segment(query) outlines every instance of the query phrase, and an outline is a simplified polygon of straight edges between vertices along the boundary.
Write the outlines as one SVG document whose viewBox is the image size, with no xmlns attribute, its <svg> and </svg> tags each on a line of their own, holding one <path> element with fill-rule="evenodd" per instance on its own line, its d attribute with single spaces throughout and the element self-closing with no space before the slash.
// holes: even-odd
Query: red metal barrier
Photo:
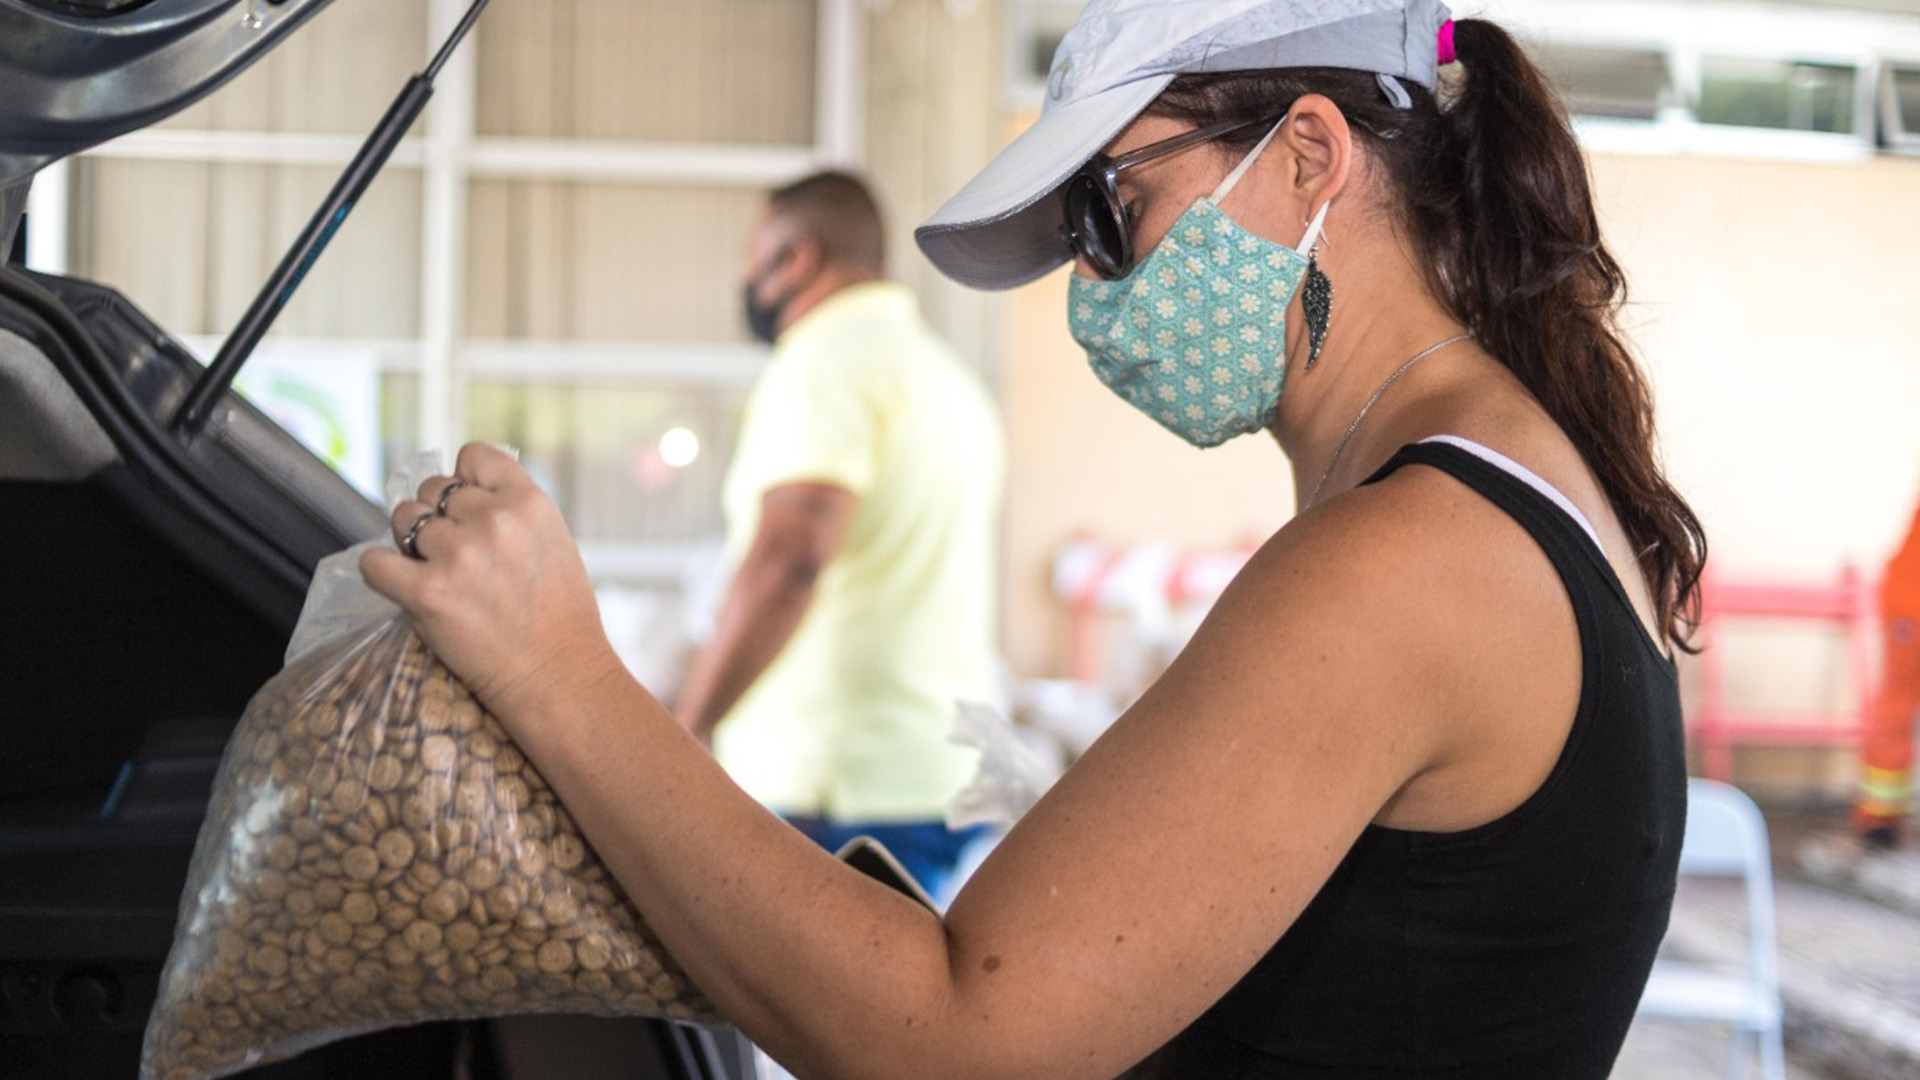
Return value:
<svg viewBox="0 0 1920 1080">
<path fill-rule="evenodd" d="M 1702 581 L 1702 619 L 1697 640 L 1705 648 L 1695 661 L 1699 675 L 1699 694 L 1690 715 L 1690 734 L 1701 751 L 1704 775 L 1730 781 L 1734 745 L 1793 746 L 1849 746 L 1857 743 L 1873 699 L 1873 663 L 1878 641 L 1874 580 L 1847 566 L 1833 585 L 1786 584 L 1755 579 L 1728 579 L 1709 572 Z M 1745 618 L 1805 621 L 1831 624 L 1846 635 L 1854 706 L 1846 711 L 1740 708 L 1728 705 L 1722 654 L 1715 639 L 1724 622 Z"/>
</svg>

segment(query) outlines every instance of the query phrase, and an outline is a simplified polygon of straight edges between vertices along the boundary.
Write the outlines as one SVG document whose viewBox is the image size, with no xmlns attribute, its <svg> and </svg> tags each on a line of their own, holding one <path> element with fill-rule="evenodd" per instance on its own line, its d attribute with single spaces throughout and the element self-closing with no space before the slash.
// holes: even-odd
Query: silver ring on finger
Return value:
<svg viewBox="0 0 1920 1080">
<path fill-rule="evenodd" d="M 436 513 L 442 516 L 447 514 L 449 500 L 454 493 L 469 485 L 466 480 L 455 478 L 442 491 L 436 503 Z"/>
<path fill-rule="evenodd" d="M 438 511 L 429 511 L 418 516 L 408 528 L 400 541 L 400 546 L 403 552 L 408 556 L 415 559 L 424 559 L 417 547 L 417 541 L 420 533 L 425 524 L 441 516 Z"/>
</svg>

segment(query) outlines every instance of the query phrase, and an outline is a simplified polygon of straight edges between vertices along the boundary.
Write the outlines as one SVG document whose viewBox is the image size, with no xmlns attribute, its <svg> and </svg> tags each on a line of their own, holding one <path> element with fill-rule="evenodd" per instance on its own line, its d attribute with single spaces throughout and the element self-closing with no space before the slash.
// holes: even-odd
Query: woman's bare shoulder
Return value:
<svg viewBox="0 0 1920 1080">
<path fill-rule="evenodd" d="M 1249 562 L 1239 584 L 1247 588 L 1289 582 L 1307 586 L 1313 579 L 1337 593 L 1326 600 L 1367 601 L 1368 608 L 1402 609 L 1425 596 L 1452 593 L 1473 554 L 1503 548 L 1516 539 L 1512 520 L 1458 480 L 1434 468 L 1402 467 L 1379 481 L 1359 487 L 1302 512 L 1275 533 Z M 1322 610 L 1317 616 L 1341 618 L 1339 610 Z"/>
<path fill-rule="evenodd" d="M 1525 562 L 1525 537 L 1513 523 L 1453 479 L 1430 469 L 1403 469 L 1379 483 L 1353 490 L 1297 516 L 1262 545 L 1217 602 L 1181 658 L 1193 671 L 1232 671 L 1256 701 L 1283 688 L 1292 703 L 1318 702 L 1304 714 L 1393 717 L 1398 731 L 1425 730 L 1438 724 L 1451 703 L 1443 691 L 1473 659 L 1460 637 L 1493 629 L 1514 563 Z"/>
<path fill-rule="evenodd" d="M 1521 525 L 1501 509 L 1444 471 L 1404 466 L 1381 481 L 1355 489 L 1299 516 L 1276 534 L 1235 583 L 1251 601 L 1223 599 L 1223 614 L 1248 634 L 1272 633 L 1330 644 L 1353 659 L 1336 670 L 1337 682 L 1365 702 L 1365 711 L 1390 718 L 1423 747 L 1416 769 L 1381 811 L 1379 823 L 1443 830 L 1469 827 L 1497 817 L 1536 786 L 1569 725 L 1579 692 L 1580 643 L 1570 601 L 1551 560 Z"/>
</svg>

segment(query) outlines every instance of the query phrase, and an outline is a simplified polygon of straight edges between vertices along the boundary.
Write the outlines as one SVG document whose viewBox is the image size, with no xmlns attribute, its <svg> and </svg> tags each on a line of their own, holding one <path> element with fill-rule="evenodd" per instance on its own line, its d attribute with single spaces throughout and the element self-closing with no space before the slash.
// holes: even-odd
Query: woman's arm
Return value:
<svg viewBox="0 0 1920 1080">
<path fill-rule="evenodd" d="M 956 900 L 945 921 L 838 863 L 741 793 L 697 743 L 621 667 L 601 633 L 583 568 L 557 511 L 509 458 L 469 446 L 458 466 L 472 486 L 454 495 L 448 519 L 420 532 L 424 564 L 379 551 L 363 562 L 369 582 L 404 605 L 434 650 L 472 685 L 546 776 L 668 948 L 728 1017 L 799 1075 L 848 1078 L 1039 1076 L 1107 1080 L 1175 1035 L 1248 970 L 1307 904 L 1359 834 L 1403 786 L 1444 752 L 1450 668 L 1426 643 L 1431 627 L 1406 615 L 1443 574 L 1398 550 L 1394 532 L 1326 512 L 1286 530 L 1253 560 L 1173 666 L 1011 833 Z M 395 517 L 410 522 L 422 507 L 408 503 Z"/>
</svg>

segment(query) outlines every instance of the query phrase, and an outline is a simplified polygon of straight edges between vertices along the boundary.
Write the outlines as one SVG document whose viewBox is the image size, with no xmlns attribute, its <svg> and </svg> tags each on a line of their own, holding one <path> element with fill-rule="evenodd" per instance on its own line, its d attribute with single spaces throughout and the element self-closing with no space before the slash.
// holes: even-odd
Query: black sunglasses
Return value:
<svg viewBox="0 0 1920 1080">
<path fill-rule="evenodd" d="M 1132 207 L 1121 200 L 1117 186 L 1120 173 L 1145 163 L 1250 127 L 1278 123 L 1280 115 L 1260 119 L 1227 121 L 1199 128 L 1139 148 L 1115 158 L 1098 153 L 1064 184 L 1065 238 L 1072 251 L 1105 280 L 1116 280 L 1130 272 L 1134 261 L 1132 243 Z"/>
</svg>

